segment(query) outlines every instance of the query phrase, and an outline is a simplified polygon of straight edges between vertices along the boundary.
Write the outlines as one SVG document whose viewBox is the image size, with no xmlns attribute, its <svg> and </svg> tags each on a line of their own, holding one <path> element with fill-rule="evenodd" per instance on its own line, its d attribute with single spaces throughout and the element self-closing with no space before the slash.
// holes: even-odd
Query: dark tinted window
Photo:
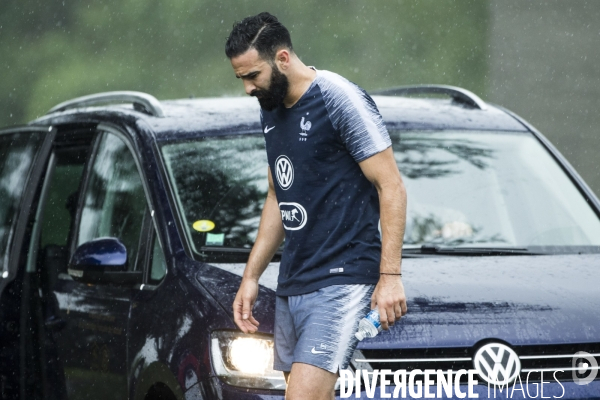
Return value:
<svg viewBox="0 0 600 400">
<path fill-rule="evenodd" d="M 128 259 L 130 270 L 135 268 L 143 219 L 147 204 L 141 179 L 133 156 L 122 139 L 111 133 L 104 133 L 99 144 L 87 185 L 79 230 L 77 245 L 102 237 L 114 237 L 120 239 L 128 251 Z"/>
<path fill-rule="evenodd" d="M 67 273 L 68 255 L 67 248 L 75 218 L 80 185 L 89 146 L 81 147 L 55 149 L 53 161 L 50 165 L 52 169 L 45 196 L 41 222 L 41 234 L 39 248 L 41 257 L 40 261 L 42 266 L 40 272 L 47 288 L 44 293 L 48 293 L 55 288 L 56 281 L 62 273 Z M 48 300 L 47 305 L 53 304 L 52 300 Z"/>
<path fill-rule="evenodd" d="M 56 161 L 46 199 L 42 222 L 41 243 L 42 248 L 48 245 L 53 245 L 66 246 L 68 240 L 71 227 L 75 214 L 77 203 L 79 187 L 87 152 L 87 148 L 63 150 L 55 152 Z"/>
<path fill-rule="evenodd" d="M 7 267 L 8 255 L 8 248 L 14 228 L 15 220 L 27 179 L 34 160 L 43 138 L 39 133 L 16 133 L 0 135 L 0 272 L 4 273 Z"/>
</svg>

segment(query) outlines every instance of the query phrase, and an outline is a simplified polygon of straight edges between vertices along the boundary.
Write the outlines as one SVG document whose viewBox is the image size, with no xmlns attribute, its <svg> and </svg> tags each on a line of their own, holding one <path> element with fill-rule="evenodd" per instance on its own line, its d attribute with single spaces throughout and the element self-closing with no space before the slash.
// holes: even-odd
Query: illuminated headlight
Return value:
<svg viewBox="0 0 600 400">
<path fill-rule="evenodd" d="M 230 385 L 251 388 L 285 390 L 285 380 L 282 372 L 273 370 L 274 345 L 272 337 L 258 334 L 244 334 L 240 332 L 219 331 L 211 333 L 211 355 L 213 366 L 217 376 Z"/>
</svg>

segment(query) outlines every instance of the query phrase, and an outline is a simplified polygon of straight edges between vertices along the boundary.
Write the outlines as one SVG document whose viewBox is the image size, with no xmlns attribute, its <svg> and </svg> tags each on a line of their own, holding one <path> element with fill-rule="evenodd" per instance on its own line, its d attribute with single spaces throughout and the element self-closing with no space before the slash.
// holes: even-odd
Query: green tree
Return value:
<svg viewBox="0 0 600 400">
<path fill-rule="evenodd" d="M 202 0 L 175 0 L 170 2 L 129 0 L 65 1 L 4 0 L 0 5 L 0 68 L 3 72 L 0 81 L 0 122 L 2 126 L 22 123 L 43 114 L 58 102 L 81 95 L 110 90 L 138 90 L 150 93 L 161 99 L 199 96 L 243 95 L 242 86 L 234 77 L 224 53 L 224 43 L 234 21 L 265 10 L 274 13 L 291 31 L 296 51 L 307 64 L 337 72 L 367 89 L 376 89 L 410 83 L 442 83 L 462 86 L 481 94 L 485 91 L 486 57 L 486 23 L 488 19 L 487 3 L 474 0 L 430 0 L 412 1 L 384 0 L 369 2 L 354 0 L 307 1 L 301 2 L 269 0 L 224 0 L 217 2 Z"/>
</svg>

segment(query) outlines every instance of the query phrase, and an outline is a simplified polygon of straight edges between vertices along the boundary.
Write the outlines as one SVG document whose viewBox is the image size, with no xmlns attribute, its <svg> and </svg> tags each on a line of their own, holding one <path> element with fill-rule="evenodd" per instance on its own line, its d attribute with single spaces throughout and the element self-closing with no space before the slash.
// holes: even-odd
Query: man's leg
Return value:
<svg viewBox="0 0 600 400">
<path fill-rule="evenodd" d="M 354 335 L 360 320 L 370 309 L 371 296 L 375 285 L 333 285 L 306 294 L 288 297 L 289 309 L 294 321 L 294 330 L 297 336 L 297 341 L 294 347 L 293 359 L 283 371 L 290 370 L 286 399 L 333 399 L 338 370 L 346 368 L 358 342 Z"/>
<path fill-rule="evenodd" d="M 274 327 L 274 369 L 283 372 L 287 384 L 293 361 L 294 350 L 298 340 L 296 334 L 294 327 L 294 322 L 289 310 L 288 297 L 276 296 L 275 326 Z"/>
<path fill-rule="evenodd" d="M 286 400 L 333 400 L 335 396 L 334 388 L 338 375 L 315 366 L 296 362 L 292 364 L 292 368 L 287 380 Z"/>
</svg>

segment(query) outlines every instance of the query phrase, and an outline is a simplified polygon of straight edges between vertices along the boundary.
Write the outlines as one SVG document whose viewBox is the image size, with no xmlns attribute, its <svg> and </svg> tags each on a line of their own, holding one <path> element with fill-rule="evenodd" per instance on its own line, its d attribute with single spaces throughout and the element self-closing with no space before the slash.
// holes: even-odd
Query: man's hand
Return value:
<svg viewBox="0 0 600 400">
<path fill-rule="evenodd" d="M 258 294 L 258 282 L 250 279 L 243 279 L 234 301 L 233 306 L 234 321 L 239 328 L 245 333 L 253 333 L 257 331 L 259 323 L 252 315 L 252 310 Z"/>
<path fill-rule="evenodd" d="M 407 313 L 406 299 L 402 282 L 400 276 L 394 275 L 381 275 L 378 283 L 373 293 L 371 301 L 371 309 L 378 307 L 382 329 L 386 330 Z"/>
<path fill-rule="evenodd" d="M 359 163 L 361 169 L 367 179 L 374 185 L 378 192 L 380 205 L 380 219 L 382 238 L 382 248 L 380 270 L 381 275 L 372 297 L 371 306 L 372 310 L 377 304 L 379 309 L 381 326 L 386 330 L 398 320 L 407 313 L 406 299 L 400 275 L 387 275 L 401 272 L 401 263 L 402 243 L 404 235 L 406 219 L 406 206 L 407 202 L 406 191 L 396 164 L 393 151 L 391 147 L 385 150 Z"/>
<path fill-rule="evenodd" d="M 280 212 L 275 193 L 273 181 L 271 172 L 269 167 L 268 172 L 268 180 L 269 184 L 267 196 L 261 216 L 257 238 L 250 254 L 239 289 L 234 300 L 233 305 L 234 320 L 237 326 L 245 333 L 253 333 L 257 331 L 259 323 L 252 315 L 252 310 L 258 294 L 258 280 L 272 259 L 277 249 L 283 241 L 284 237 L 284 232 Z"/>
</svg>

